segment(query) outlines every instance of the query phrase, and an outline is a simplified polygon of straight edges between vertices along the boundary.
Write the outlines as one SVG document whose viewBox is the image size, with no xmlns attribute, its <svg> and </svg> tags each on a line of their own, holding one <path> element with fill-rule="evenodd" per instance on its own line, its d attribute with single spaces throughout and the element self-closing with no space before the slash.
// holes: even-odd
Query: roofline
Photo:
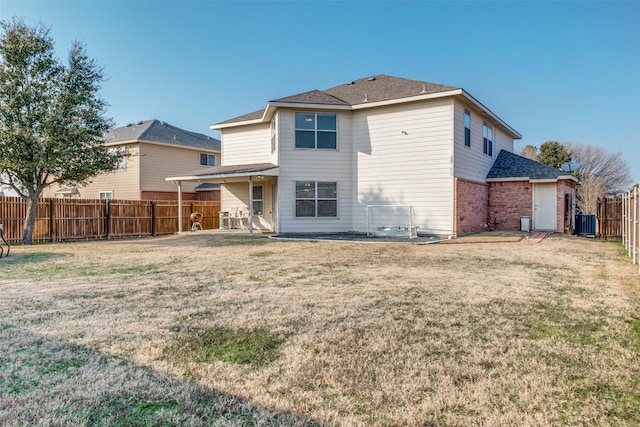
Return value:
<svg viewBox="0 0 640 427">
<path fill-rule="evenodd" d="M 495 178 L 487 178 L 485 181 L 489 183 L 494 182 L 506 182 L 527 181 L 531 183 L 553 183 L 557 182 L 561 180 L 570 180 L 576 182 L 580 182 L 577 178 L 571 175 L 560 175 L 556 178 L 541 178 L 519 177 Z"/>
<path fill-rule="evenodd" d="M 192 181 L 218 179 L 224 179 L 242 177 L 247 177 L 256 175 L 273 176 L 279 176 L 279 167 L 275 166 L 277 167 L 269 168 L 264 170 L 241 172 L 204 175 L 179 176 L 175 177 L 169 177 L 165 178 L 165 181 Z"/>
<path fill-rule="evenodd" d="M 458 89 L 461 91 L 461 95 L 472 103 L 477 107 L 481 109 L 483 113 L 484 113 L 492 117 L 493 119 L 510 132 L 511 132 L 514 139 L 522 139 L 522 135 L 514 129 L 501 119 L 489 109 L 463 89 Z"/>
<path fill-rule="evenodd" d="M 268 101 L 261 118 L 228 123 L 210 125 L 210 130 L 219 130 L 232 127 L 264 123 L 271 118 L 276 109 L 280 107 L 321 110 L 331 110 L 354 111 L 364 109 L 432 99 L 462 96 L 492 118 L 496 122 L 510 133 L 514 139 L 521 139 L 522 135 L 501 119 L 488 108 L 481 103 L 462 88 L 451 90 L 414 96 L 374 102 L 369 102 L 352 105 L 334 105 L 324 104 L 302 103 L 274 102 Z"/>
<path fill-rule="evenodd" d="M 221 153 L 221 150 L 203 148 L 199 147 L 186 146 L 186 145 L 168 143 L 164 142 L 152 141 L 140 139 L 127 139 L 129 140 L 116 141 L 104 142 L 104 146 L 108 147 L 115 146 L 135 144 L 143 143 L 148 144 L 164 146 L 175 148 L 180 148 L 196 150 L 203 151 L 208 151 L 216 153 Z"/>
<path fill-rule="evenodd" d="M 221 153 L 221 150 L 211 149 L 206 148 L 189 146 L 177 144 L 173 144 L 164 142 L 153 141 L 143 140 L 137 140 L 137 142 L 142 143 L 165 146 L 175 148 L 181 148 L 202 151 L 208 151 L 216 153 Z"/>
</svg>

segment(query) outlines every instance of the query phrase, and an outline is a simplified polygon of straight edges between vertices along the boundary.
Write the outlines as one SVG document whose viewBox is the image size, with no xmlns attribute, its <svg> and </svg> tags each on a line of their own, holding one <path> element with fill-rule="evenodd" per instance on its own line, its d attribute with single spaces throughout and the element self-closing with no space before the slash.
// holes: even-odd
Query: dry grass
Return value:
<svg viewBox="0 0 640 427">
<path fill-rule="evenodd" d="M 506 234 L 484 240 L 476 236 L 461 244 L 412 245 L 285 241 L 243 237 L 196 235 L 127 241 L 91 242 L 15 248 L 10 259 L 0 259 L 0 424 L 93 425 L 395 425 L 457 426 L 640 425 L 640 278 L 618 244 L 556 235 L 536 245 L 522 244 Z"/>
</svg>

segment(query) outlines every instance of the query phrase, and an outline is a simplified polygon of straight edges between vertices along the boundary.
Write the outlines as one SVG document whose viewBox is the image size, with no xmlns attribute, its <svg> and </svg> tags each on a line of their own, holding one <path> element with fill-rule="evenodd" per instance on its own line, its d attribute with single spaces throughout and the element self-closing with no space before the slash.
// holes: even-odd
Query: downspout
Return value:
<svg viewBox="0 0 640 427">
<path fill-rule="evenodd" d="M 178 181 L 178 233 L 182 233 L 182 181 Z"/>
<path fill-rule="evenodd" d="M 252 176 L 249 176 L 249 234 L 253 236 L 253 185 Z"/>
</svg>

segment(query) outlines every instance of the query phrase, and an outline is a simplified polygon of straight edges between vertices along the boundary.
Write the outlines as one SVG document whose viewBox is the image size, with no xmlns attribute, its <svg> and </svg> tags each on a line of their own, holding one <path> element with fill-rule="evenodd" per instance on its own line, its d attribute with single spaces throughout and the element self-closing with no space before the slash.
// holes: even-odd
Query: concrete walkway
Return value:
<svg viewBox="0 0 640 427">
<path fill-rule="evenodd" d="M 528 234 L 520 241 L 521 243 L 530 244 L 539 243 L 545 239 L 551 233 L 545 232 L 539 232 L 533 231 Z"/>
</svg>

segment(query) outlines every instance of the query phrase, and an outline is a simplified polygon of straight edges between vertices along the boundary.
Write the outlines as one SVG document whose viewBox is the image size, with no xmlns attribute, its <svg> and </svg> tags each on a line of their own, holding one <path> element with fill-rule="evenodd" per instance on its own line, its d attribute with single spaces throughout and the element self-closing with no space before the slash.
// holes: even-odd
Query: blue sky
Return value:
<svg viewBox="0 0 640 427">
<path fill-rule="evenodd" d="M 103 85 L 102 95 L 111 105 L 109 112 L 118 125 L 155 118 L 192 131 L 219 136 L 208 128 L 209 124 L 263 108 L 268 100 L 314 89 L 326 89 L 362 77 L 383 74 L 462 87 L 523 135 L 516 148 L 549 140 L 579 142 L 603 146 L 612 152 L 621 152 L 631 165 L 635 181 L 640 180 L 640 89 L 640 2 L 526 2 L 290 1 L 279 2 L 219 1 L 22 1 L 0 0 L 0 20 L 23 17 L 29 25 L 41 22 L 51 27 L 59 56 L 64 59 L 73 40 L 85 42 L 89 55 L 103 66 L 109 78 Z"/>
</svg>

